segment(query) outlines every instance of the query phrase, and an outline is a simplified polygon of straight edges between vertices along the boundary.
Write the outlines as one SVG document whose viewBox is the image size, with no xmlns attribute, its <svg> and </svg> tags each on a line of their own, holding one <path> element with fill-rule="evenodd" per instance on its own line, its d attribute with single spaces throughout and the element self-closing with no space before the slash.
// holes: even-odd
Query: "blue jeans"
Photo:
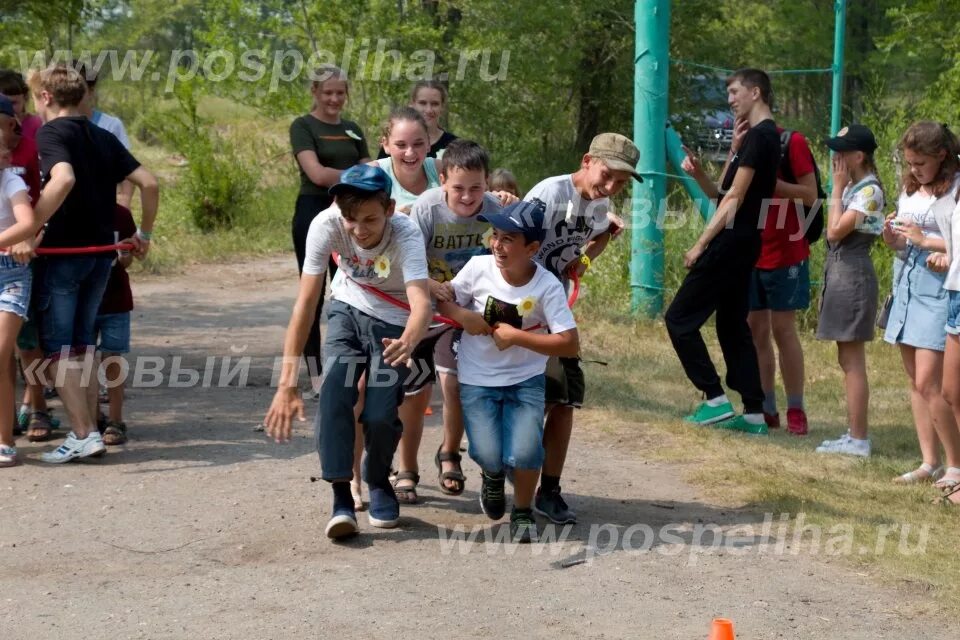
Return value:
<svg viewBox="0 0 960 640">
<path fill-rule="evenodd" d="M 460 383 L 460 391 L 464 422 L 469 442 L 469 455 L 485 471 L 491 474 L 501 474 L 506 467 L 527 470 L 539 470 L 543 463 L 544 453 L 542 442 L 544 418 L 545 376 L 541 374 L 514 385 L 501 387 L 486 387 Z"/>
<path fill-rule="evenodd" d="M 36 307 L 39 316 L 40 338 L 41 346 L 46 356 L 59 356 L 63 348 L 68 348 L 71 356 L 83 352 L 96 343 L 96 317 L 108 280 L 114 255 L 96 256 L 54 256 L 39 259 L 35 275 Z"/>
<path fill-rule="evenodd" d="M 315 426 L 323 479 L 329 481 L 352 478 L 355 433 L 353 408 L 358 398 L 358 383 L 362 374 L 367 374 L 363 411 L 359 419 L 363 427 L 366 454 L 362 471 L 363 479 L 370 484 L 387 483 L 393 457 L 402 433 L 402 424 L 398 415 L 398 408 L 403 398 L 403 384 L 410 372 L 406 366 L 390 367 L 382 362 L 383 338 L 399 338 L 405 327 L 387 323 L 365 314 L 354 307 L 334 299 L 329 305 L 326 339 L 323 347 L 324 371 Z"/>
</svg>

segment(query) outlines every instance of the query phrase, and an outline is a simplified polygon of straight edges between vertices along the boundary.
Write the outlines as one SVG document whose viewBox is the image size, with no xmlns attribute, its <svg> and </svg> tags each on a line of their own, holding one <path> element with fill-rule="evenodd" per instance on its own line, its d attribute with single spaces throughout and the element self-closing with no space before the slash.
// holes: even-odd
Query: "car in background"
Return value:
<svg viewBox="0 0 960 640">
<path fill-rule="evenodd" d="M 717 75 L 695 75 L 678 78 L 672 88 L 676 97 L 674 101 L 675 115 L 671 115 L 671 123 L 680 134 L 685 144 L 698 151 L 703 159 L 716 162 L 724 162 L 732 144 L 735 117 L 728 107 L 725 81 L 724 77 Z"/>
</svg>

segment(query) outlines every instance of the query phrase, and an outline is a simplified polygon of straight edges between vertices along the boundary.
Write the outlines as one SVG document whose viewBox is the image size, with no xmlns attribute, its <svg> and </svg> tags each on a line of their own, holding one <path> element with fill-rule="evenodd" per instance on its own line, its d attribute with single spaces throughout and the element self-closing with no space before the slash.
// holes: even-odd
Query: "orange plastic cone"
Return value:
<svg viewBox="0 0 960 640">
<path fill-rule="evenodd" d="M 713 620 L 710 635 L 709 633 L 708 640 L 735 640 L 733 627 L 733 623 L 731 620 L 723 618 L 718 618 Z"/>
<path fill-rule="evenodd" d="M 432 407 L 431 407 L 428 405 L 425 411 L 425 414 L 423 415 L 429 416 L 433 415 L 433 412 Z"/>
</svg>

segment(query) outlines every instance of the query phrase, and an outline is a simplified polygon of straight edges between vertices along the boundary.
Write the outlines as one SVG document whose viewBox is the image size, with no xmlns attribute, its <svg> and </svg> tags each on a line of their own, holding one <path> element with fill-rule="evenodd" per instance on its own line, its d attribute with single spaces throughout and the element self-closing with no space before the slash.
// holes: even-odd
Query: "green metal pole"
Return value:
<svg viewBox="0 0 960 640">
<path fill-rule="evenodd" d="M 843 92 L 843 77 L 844 61 L 846 14 L 846 0 L 835 0 L 835 24 L 833 74 L 831 119 L 831 136 L 835 136 L 840 129 Z"/>
<path fill-rule="evenodd" d="M 663 130 L 667 120 L 668 96 L 670 0 L 635 0 L 636 39 L 635 44 L 634 139 L 640 152 L 638 172 L 644 176 L 644 182 L 633 184 L 631 228 L 632 245 L 630 269 L 632 311 L 652 317 L 660 313 L 663 307 L 664 257 L 662 229 L 658 223 L 661 204 L 665 199 L 666 188 L 665 167 L 666 163 Z"/>
<path fill-rule="evenodd" d="M 682 177 L 681 181 L 689 196 L 697 206 L 704 220 L 709 220 L 717 208 L 714 200 L 708 197 L 693 177 L 685 175 L 681 167 L 686 154 L 682 147 L 682 141 L 679 135 L 671 125 L 667 124 L 665 132 L 665 140 L 667 157 L 674 168 L 675 174 Z"/>
</svg>

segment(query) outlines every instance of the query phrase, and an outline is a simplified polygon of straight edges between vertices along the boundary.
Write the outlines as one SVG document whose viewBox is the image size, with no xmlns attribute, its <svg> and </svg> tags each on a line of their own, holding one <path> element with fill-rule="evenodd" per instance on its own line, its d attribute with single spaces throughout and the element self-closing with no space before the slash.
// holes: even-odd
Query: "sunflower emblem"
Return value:
<svg viewBox="0 0 960 640">
<path fill-rule="evenodd" d="M 535 310 L 537 303 L 537 299 L 533 296 L 527 296 L 520 301 L 516 306 L 519 316 L 524 317 Z"/>
<path fill-rule="evenodd" d="M 379 255 L 374 260 L 374 271 L 376 275 L 382 278 L 386 278 L 389 276 L 391 269 L 391 264 L 389 258 L 385 255 Z"/>
<path fill-rule="evenodd" d="M 482 235 L 481 239 L 482 245 L 488 249 L 492 248 L 491 247 L 491 243 L 493 234 L 493 228 L 489 227 Z"/>
</svg>

